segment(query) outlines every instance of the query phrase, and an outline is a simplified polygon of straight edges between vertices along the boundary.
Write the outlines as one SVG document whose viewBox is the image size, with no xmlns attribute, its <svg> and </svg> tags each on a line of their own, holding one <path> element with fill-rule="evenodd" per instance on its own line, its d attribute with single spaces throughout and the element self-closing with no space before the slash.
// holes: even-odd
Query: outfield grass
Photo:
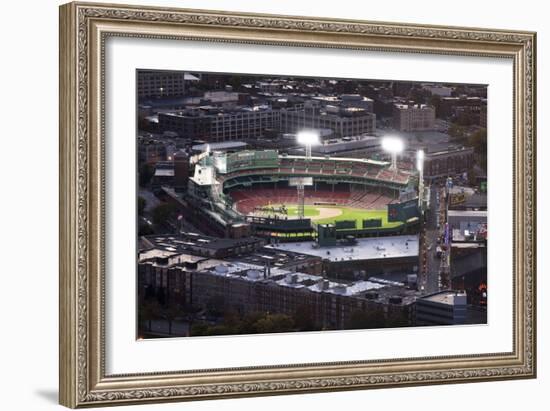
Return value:
<svg viewBox="0 0 550 411">
<path fill-rule="evenodd" d="M 315 217 L 319 215 L 320 213 L 317 207 L 305 205 L 304 208 L 304 216 L 307 217 Z M 298 206 L 289 206 L 290 207 L 287 207 L 289 217 L 290 216 L 297 216 L 298 214 Z"/>
<path fill-rule="evenodd" d="M 382 228 L 393 228 L 402 225 L 402 222 L 387 222 L 387 210 L 369 210 L 345 207 L 341 206 L 325 206 L 305 205 L 304 212 L 306 217 L 318 216 L 319 212 L 318 208 L 333 208 L 338 209 L 342 212 L 339 216 L 320 219 L 315 219 L 315 223 L 319 224 L 334 223 L 337 221 L 352 220 L 356 220 L 356 228 L 362 228 L 362 220 L 367 219 L 376 219 L 380 218 L 382 221 Z M 298 206 L 292 205 L 287 205 L 288 215 L 292 216 L 297 215 Z"/>
</svg>

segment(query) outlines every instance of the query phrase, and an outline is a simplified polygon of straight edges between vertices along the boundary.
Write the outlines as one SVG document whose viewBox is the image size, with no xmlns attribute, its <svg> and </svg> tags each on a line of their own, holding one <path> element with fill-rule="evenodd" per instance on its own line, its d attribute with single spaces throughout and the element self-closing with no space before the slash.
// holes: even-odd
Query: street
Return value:
<svg viewBox="0 0 550 411">
<path fill-rule="evenodd" d="M 444 215 L 441 211 L 444 207 L 444 199 L 442 194 L 438 194 L 441 190 L 435 185 L 430 185 L 430 208 L 426 211 L 427 215 L 424 230 L 421 234 L 421 273 L 420 290 L 427 294 L 439 291 L 440 287 L 440 266 L 441 260 L 437 255 L 436 251 L 438 238 L 444 226 Z"/>
</svg>

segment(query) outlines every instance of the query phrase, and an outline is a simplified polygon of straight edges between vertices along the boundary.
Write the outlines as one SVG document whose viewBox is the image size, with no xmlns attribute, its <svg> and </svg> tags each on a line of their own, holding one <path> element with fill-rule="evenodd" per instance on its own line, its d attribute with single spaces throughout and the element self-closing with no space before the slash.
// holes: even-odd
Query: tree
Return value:
<svg viewBox="0 0 550 411">
<path fill-rule="evenodd" d="M 263 314 L 258 312 L 248 313 L 240 322 L 239 325 L 239 334 L 250 334 L 257 333 L 256 324 L 263 316 Z"/>
<path fill-rule="evenodd" d="M 408 99 L 413 100 L 415 104 L 425 104 L 429 97 L 431 93 L 427 90 L 424 89 L 420 87 L 413 87 L 409 92 Z"/>
<path fill-rule="evenodd" d="M 460 142 L 465 142 L 465 141 L 467 137 L 466 128 L 455 123 L 454 123 L 449 127 L 448 134 L 451 136 L 452 140 Z"/>
<path fill-rule="evenodd" d="M 470 136 L 468 140 L 468 144 L 474 148 L 474 151 L 478 158 L 478 163 L 485 171 L 487 167 L 487 131 L 485 128 L 481 128 Z"/>
<path fill-rule="evenodd" d="M 352 312 L 346 328 L 351 329 L 361 329 L 382 328 L 385 326 L 386 322 L 385 323 L 384 312 L 380 309 L 376 308 L 374 309 L 356 310 Z"/>
<path fill-rule="evenodd" d="M 207 324 L 200 322 L 202 323 L 196 323 L 191 326 L 190 335 L 193 336 L 201 336 L 208 335 L 208 330 L 209 328 Z"/>
<path fill-rule="evenodd" d="M 206 335 L 228 335 L 235 334 L 235 333 L 234 329 L 223 324 L 221 324 L 217 325 L 209 326 L 206 331 Z"/>
<path fill-rule="evenodd" d="M 442 117 L 441 106 L 442 102 L 441 101 L 441 96 L 437 94 L 433 94 L 430 98 L 429 100 L 429 104 L 434 107 L 436 116 L 437 118 L 441 118 Z"/>
<path fill-rule="evenodd" d="M 474 116 L 471 112 L 467 111 L 462 111 L 464 112 L 459 113 L 456 120 L 457 124 L 458 124 L 462 126 L 470 126 L 470 125 L 474 124 L 475 120 L 476 120 Z"/>
<path fill-rule="evenodd" d="M 311 309 L 305 305 L 301 305 L 301 306 L 297 308 L 294 317 L 294 321 L 295 327 L 301 331 L 312 331 L 318 329 L 315 323 L 313 314 Z"/>
<path fill-rule="evenodd" d="M 237 91 L 242 88 L 243 79 L 242 76 L 237 75 L 233 75 L 228 79 L 227 83 L 232 86 L 234 91 Z"/>
<path fill-rule="evenodd" d="M 469 137 L 468 142 L 474 149 L 477 154 L 483 155 L 487 155 L 487 131 L 485 128 L 481 128 L 474 133 Z"/>
<path fill-rule="evenodd" d="M 405 312 L 403 311 L 390 311 L 390 312 L 387 319 L 385 324 L 386 328 L 405 327 L 409 325 L 409 320 Z"/>
<path fill-rule="evenodd" d="M 150 300 L 152 301 L 147 301 L 142 304 L 138 311 L 139 319 L 140 317 L 140 325 L 143 321 L 147 321 L 148 326 L 146 330 L 151 331 L 152 325 L 151 327 L 152 320 L 161 318 L 161 308 L 159 303 L 155 300 Z"/>
<path fill-rule="evenodd" d="M 162 203 L 153 209 L 152 214 L 153 222 L 157 225 L 161 225 L 166 223 L 166 222 L 175 211 L 176 207 L 171 203 Z"/>
<path fill-rule="evenodd" d="M 180 313 L 180 311 L 179 307 L 175 304 L 169 304 L 163 311 L 164 316 L 166 319 L 168 323 L 168 334 L 172 335 L 172 328 L 173 322 Z"/>
<path fill-rule="evenodd" d="M 236 311 L 234 307 L 224 307 L 223 318 L 223 322 L 229 326 L 233 327 L 237 327 L 240 325 L 241 319 L 238 312 Z"/>
<path fill-rule="evenodd" d="M 291 317 L 283 314 L 268 314 L 263 318 L 262 318 L 256 322 L 255 327 L 258 333 L 265 333 L 288 332 L 294 330 L 294 323 Z"/>
</svg>

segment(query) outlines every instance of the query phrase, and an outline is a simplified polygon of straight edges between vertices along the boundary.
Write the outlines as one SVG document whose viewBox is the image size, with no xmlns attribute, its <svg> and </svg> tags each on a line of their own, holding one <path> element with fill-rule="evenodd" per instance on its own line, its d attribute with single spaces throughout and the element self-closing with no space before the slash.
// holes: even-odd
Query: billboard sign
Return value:
<svg viewBox="0 0 550 411">
<path fill-rule="evenodd" d="M 356 220 L 343 220 L 339 221 L 336 221 L 335 224 L 337 230 L 351 229 L 355 229 L 356 227 Z"/>
<path fill-rule="evenodd" d="M 464 193 L 462 192 L 458 193 L 450 194 L 450 198 L 449 201 L 451 206 L 453 206 L 464 203 L 466 201 L 466 197 Z"/>
<path fill-rule="evenodd" d="M 378 218 L 380 219 L 364 219 L 362 222 L 362 227 L 365 228 L 377 228 L 382 226 L 382 219 Z"/>
<path fill-rule="evenodd" d="M 388 216 L 388 222 L 404 222 L 412 218 L 416 217 L 420 217 L 420 211 L 419 213 L 418 203 L 416 199 L 394 204 L 388 204 L 387 208 Z"/>
</svg>

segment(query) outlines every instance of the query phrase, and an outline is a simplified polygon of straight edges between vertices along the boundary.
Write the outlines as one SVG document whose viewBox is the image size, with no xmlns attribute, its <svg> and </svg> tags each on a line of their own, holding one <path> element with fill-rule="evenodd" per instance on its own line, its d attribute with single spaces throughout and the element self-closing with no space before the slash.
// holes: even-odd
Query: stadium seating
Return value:
<svg viewBox="0 0 550 411">
<path fill-rule="evenodd" d="M 256 208 L 268 205 L 291 204 L 297 204 L 297 190 L 291 187 L 287 188 L 268 189 L 264 183 L 269 183 L 269 176 L 278 174 L 288 176 L 298 175 L 323 176 L 317 186 L 317 192 L 311 187 L 306 187 L 305 194 L 305 203 L 310 205 L 317 204 L 331 204 L 366 209 L 384 209 L 387 204 L 394 202 L 395 184 L 406 187 L 412 174 L 412 164 L 400 162 L 398 170 L 392 170 L 386 165 L 375 162 L 351 159 L 337 158 L 317 158 L 307 161 L 302 157 L 280 156 L 278 166 L 262 168 L 250 168 L 242 167 L 228 174 L 218 174 L 217 178 L 222 184 L 231 178 L 233 184 L 227 187 L 244 187 L 230 190 L 229 195 L 233 200 L 236 210 L 244 214 L 251 214 Z M 341 177 L 351 176 L 358 178 L 370 179 L 369 186 L 351 185 L 351 192 L 349 182 L 336 186 L 337 190 L 333 191 L 330 184 L 326 183 L 326 176 L 331 176 L 336 181 L 346 180 Z M 372 184 L 373 180 L 377 180 L 381 184 Z M 345 192 L 338 187 L 346 187 Z"/>
<path fill-rule="evenodd" d="M 296 174 L 301 175 L 314 175 L 351 176 L 361 178 L 367 178 L 371 180 L 378 180 L 382 183 L 397 183 L 403 185 L 407 184 L 411 175 L 410 164 L 400 163 L 404 168 L 400 168 L 396 171 L 380 165 L 366 162 L 334 158 L 320 159 L 315 159 L 309 162 L 304 160 L 304 158 L 281 157 L 278 168 L 268 168 L 262 169 L 256 168 L 252 169 L 241 168 L 228 174 L 220 174 L 216 177 L 222 182 L 228 179 L 248 175 L 262 175 L 277 174 L 292 175 Z"/>
<path fill-rule="evenodd" d="M 390 196 L 382 194 L 362 191 L 341 191 L 321 190 L 316 191 L 311 188 L 306 188 L 305 193 L 305 203 L 311 205 L 336 205 L 347 206 L 352 208 L 375 209 L 384 209 L 388 203 L 395 201 Z M 230 195 L 234 202 L 237 211 L 244 214 L 250 214 L 254 212 L 256 208 L 272 205 L 286 204 L 287 205 L 298 203 L 297 189 L 289 188 L 267 189 L 266 188 L 254 188 L 245 189 L 231 190 Z"/>
</svg>

